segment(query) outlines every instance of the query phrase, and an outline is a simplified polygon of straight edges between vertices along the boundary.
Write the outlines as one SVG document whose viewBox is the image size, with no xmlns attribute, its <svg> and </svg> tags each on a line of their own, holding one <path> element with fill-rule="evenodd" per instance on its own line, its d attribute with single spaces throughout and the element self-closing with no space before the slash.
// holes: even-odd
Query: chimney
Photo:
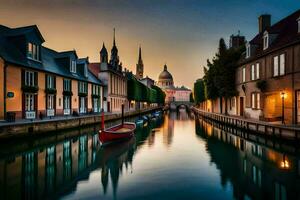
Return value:
<svg viewBox="0 0 300 200">
<path fill-rule="evenodd" d="M 267 14 L 263 14 L 265 15 L 261 15 L 258 19 L 259 23 L 259 33 L 260 33 L 264 31 L 271 26 L 271 15 Z"/>
</svg>

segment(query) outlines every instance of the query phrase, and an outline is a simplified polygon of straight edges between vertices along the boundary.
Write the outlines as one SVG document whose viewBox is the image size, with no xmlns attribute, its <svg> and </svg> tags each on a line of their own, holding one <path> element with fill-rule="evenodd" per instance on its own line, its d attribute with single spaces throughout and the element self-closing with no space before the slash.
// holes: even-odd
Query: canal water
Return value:
<svg viewBox="0 0 300 200">
<path fill-rule="evenodd" d="M 94 127 L 84 127 L 57 134 L 53 136 L 1 144 L 0 151 L 0 199 L 132 199 L 273 199 L 299 199 L 300 173 L 298 151 L 295 145 L 288 142 L 270 140 L 219 125 L 194 116 L 190 113 L 180 110 L 181 111 L 167 113 L 160 118 L 151 121 L 147 126 L 138 128 L 134 137 L 130 140 L 103 148 L 99 146 L 97 135 L 98 126 Z M 116 122 L 105 125 L 110 126 Z"/>
</svg>

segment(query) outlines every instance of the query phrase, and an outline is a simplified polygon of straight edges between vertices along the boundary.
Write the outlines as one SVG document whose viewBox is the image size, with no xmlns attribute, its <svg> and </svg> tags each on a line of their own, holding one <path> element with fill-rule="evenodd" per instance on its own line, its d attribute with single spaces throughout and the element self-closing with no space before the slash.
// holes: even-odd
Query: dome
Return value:
<svg viewBox="0 0 300 200">
<path fill-rule="evenodd" d="M 159 76 L 159 80 L 163 79 L 166 80 L 167 79 L 173 81 L 173 77 L 172 77 L 171 73 L 168 72 L 167 67 L 165 64 L 164 69 L 160 74 Z"/>
</svg>

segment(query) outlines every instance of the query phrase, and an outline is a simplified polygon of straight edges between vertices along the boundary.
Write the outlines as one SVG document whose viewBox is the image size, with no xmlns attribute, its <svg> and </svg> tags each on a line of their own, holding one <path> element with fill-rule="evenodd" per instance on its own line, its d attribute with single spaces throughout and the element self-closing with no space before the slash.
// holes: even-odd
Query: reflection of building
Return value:
<svg viewBox="0 0 300 200">
<path fill-rule="evenodd" d="M 167 102 L 177 101 L 184 102 L 189 102 L 190 100 L 190 98 L 191 90 L 190 90 L 183 86 L 181 87 L 175 87 L 174 84 L 173 77 L 167 68 L 167 65 L 164 65 L 164 69 L 160 74 L 158 78 L 157 86 L 158 86 L 164 91 L 166 95 L 165 100 Z"/>
<path fill-rule="evenodd" d="M 299 175 L 298 166 L 299 166 L 297 157 L 292 155 L 286 155 L 264 145 L 258 144 L 224 131 L 202 120 L 196 120 L 196 132 L 198 136 L 207 140 L 207 148 L 212 160 L 220 171 L 221 184 L 225 187 L 227 181 L 231 182 L 233 189 L 233 195 L 235 199 L 299 199 L 299 194 L 298 190 L 299 186 Z"/>
<path fill-rule="evenodd" d="M 127 107 L 127 80 L 124 73 L 122 69 L 122 63 L 119 62 L 118 48 L 117 48 L 115 40 L 115 33 L 114 35 L 113 42 L 113 46 L 111 50 L 111 57 L 109 62 L 108 59 L 108 53 L 104 43 L 100 52 L 100 63 L 90 63 L 89 68 L 93 74 L 99 78 L 99 79 L 108 86 L 104 88 L 104 95 L 106 99 L 104 99 L 104 110 L 108 112 L 116 112 L 121 111 L 121 105 L 123 104 Z"/>
<path fill-rule="evenodd" d="M 174 121 L 175 121 L 177 117 L 177 113 L 175 112 L 170 112 L 168 117 L 168 115 L 163 116 L 165 117 L 164 121 L 163 130 L 163 142 L 166 146 L 170 146 L 172 143 L 173 138 L 174 134 Z"/>
</svg>

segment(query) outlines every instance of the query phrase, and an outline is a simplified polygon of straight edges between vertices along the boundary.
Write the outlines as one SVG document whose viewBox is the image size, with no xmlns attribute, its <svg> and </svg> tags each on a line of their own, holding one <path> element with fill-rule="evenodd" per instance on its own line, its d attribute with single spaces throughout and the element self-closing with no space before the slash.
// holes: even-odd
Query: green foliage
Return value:
<svg viewBox="0 0 300 200">
<path fill-rule="evenodd" d="M 45 91 L 45 93 L 50 94 L 56 94 L 57 92 L 56 88 L 46 88 Z"/>
<path fill-rule="evenodd" d="M 238 62 L 243 51 L 244 51 L 244 47 L 237 49 L 233 48 L 227 49 L 227 48 L 223 39 L 220 39 L 218 51 L 212 61 L 207 60 L 207 69 L 205 66 L 204 71 L 205 74 L 204 79 L 206 89 L 206 97 L 209 99 L 215 99 L 220 97 L 224 97 L 226 99 L 236 95 L 237 93 L 235 86 L 235 71 L 238 66 Z"/>
<path fill-rule="evenodd" d="M 29 86 L 23 85 L 21 89 L 22 89 L 23 92 L 32 93 L 37 93 L 39 89 L 39 87 L 37 86 Z"/>
<path fill-rule="evenodd" d="M 151 89 L 139 81 L 134 77 L 132 73 L 127 73 L 127 96 L 128 100 L 133 101 L 133 100 L 139 102 L 158 103 L 164 103 L 165 95 L 163 91 L 158 87 L 153 85 Z"/>
<path fill-rule="evenodd" d="M 190 102 L 193 103 L 194 103 L 194 100 L 193 93 L 190 93 Z"/>
<path fill-rule="evenodd" d="M 71 91 L 63 91 L 63 95 L 66 96 L 73 96 L 73 92 Z"/>
<path fill-rule="evenodd" d="M 204 101 L 205 101 L 206 97 L 205 99 L 205 88 L 204 81 L 201 79 L 197 80 L 194 84 L 194 100 L 196 104 L 200 103 Z"/>
</svg>

